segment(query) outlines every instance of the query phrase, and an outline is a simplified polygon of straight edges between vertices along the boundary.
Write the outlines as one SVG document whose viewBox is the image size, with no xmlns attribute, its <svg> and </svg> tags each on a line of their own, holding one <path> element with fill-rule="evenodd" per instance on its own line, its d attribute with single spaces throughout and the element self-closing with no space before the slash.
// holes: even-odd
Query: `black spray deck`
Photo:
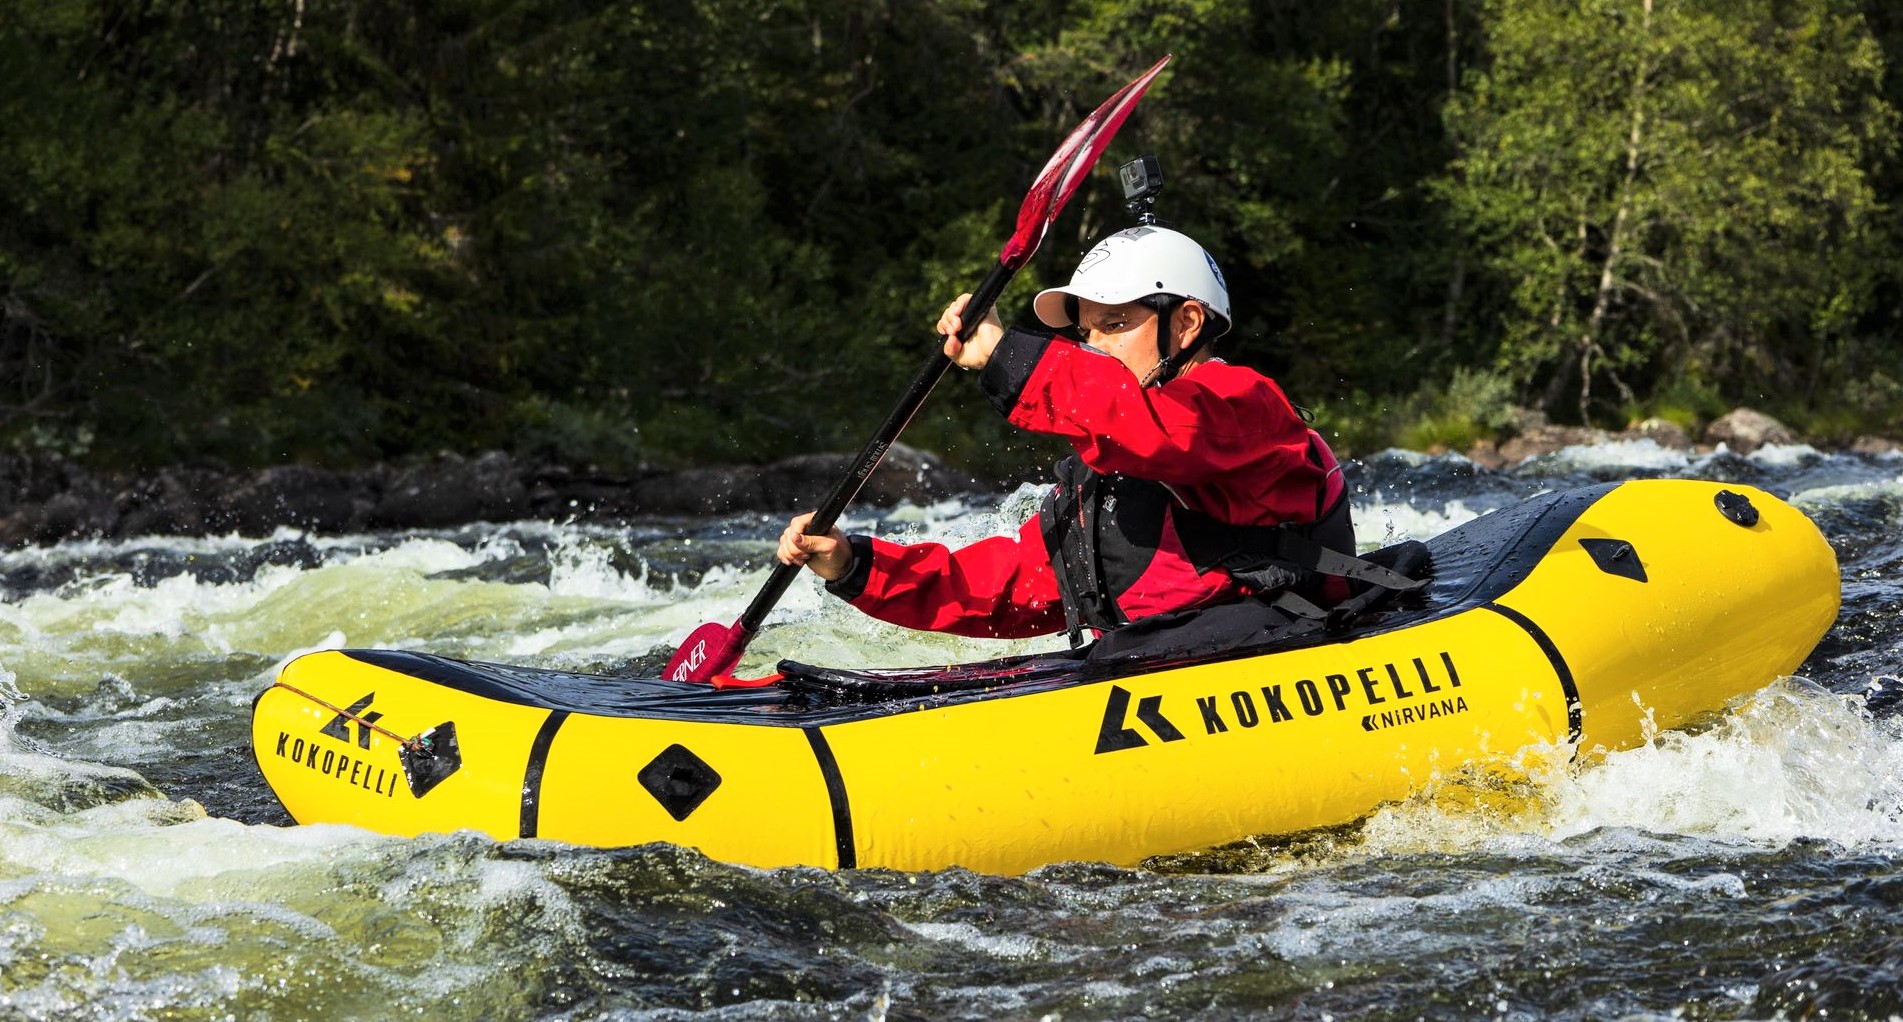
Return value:
<svg viewBox="0 0 1903 1022">
<path fill-rule="evenodd" d="M 717 689 L 705 684 L 585 674 L 507 665 L 466 662 L 424 653 L 383 650 L 345 650 L 347 656 L 387 670 L 503 702 L 599 716 L 715 721 L 809 727 L 892 713 L 901 699 L 905 711 L 1046 691 L 1072 685 L 1152 673 L 1160 669 L 1233 660 L 1382 634 L 1487 605 L 1522 582 L 1587 508 L 1620 484 L 1606 484 L 1540 495 L 1487 514 L 1427 541 L 1431 568 L 1431 584 L 1381 610 L 1366 613 L 1340 631 L 1315 631 L 1278 641 L 1165 660 L 1088 660 L 1073 653 L 1043 653 L 954 666 L 855 670 L 780 662 L 781 682 L 763 687 Z"/>
</svg>

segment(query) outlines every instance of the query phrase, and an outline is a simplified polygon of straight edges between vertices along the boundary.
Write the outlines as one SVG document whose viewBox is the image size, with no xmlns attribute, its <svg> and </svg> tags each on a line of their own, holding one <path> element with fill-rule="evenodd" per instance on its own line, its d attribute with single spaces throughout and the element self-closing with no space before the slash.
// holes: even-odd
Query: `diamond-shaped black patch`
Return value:
<svg viewBox="0 0 1903 1022">
<path fill-rule="evenodd" d="M 1641 583 L 1648 581 L 1643 565 L 1633 546 L 1628 542 L 1616 539 L 1589 538 L 1580 540 L 1581 545 L 1588 553 L 1599 568 L 1607 573 L 1632 579 Z"/>
<path fill-rule="evenodd" d="M 638 781 L 676 821 L 683 821 L 708 797 L 717 789 L 721 782 L 721 776 L 697 756 L 680 744 L 674 744 L 664 750 L 639 772 Z"/>
</svg>

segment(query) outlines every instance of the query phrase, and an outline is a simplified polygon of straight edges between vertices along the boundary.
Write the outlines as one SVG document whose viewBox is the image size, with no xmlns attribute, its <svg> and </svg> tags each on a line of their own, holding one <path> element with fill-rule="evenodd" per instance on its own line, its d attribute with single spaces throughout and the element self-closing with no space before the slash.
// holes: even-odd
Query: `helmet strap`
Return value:
<svg viewBox="0 0 1903 1022">
<path fill-rule="evenodd" d="M 1175 295 L 1159 294 L 1144 300 L 1155 310 L 1157 317 L 1158 364 L 1143 381 L 1143 387 L 1160 386 L 1175 378 L 1181 367 L 1194 357 L 1207 340 L 1207 328 L 1181 351 L 1172 354 L 1174 313 L 1188 300 Z"/>
</svg>

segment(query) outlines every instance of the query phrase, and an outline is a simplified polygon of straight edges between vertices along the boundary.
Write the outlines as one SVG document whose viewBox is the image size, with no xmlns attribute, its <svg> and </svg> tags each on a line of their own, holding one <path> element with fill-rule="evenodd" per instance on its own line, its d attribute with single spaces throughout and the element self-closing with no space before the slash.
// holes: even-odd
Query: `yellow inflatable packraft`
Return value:
<svg viewBox="0 0 1903 1022">
<path fill-rule="evenodd" d="M 585 676 L 391 651 L 328 651 L 296 658 L 254 705 L 254 750 L 265 777 L 296 821 L 348 823 L 396 835 L 462 830 L 608 846 L 667 841 L 743 864 L 1019 871 L 1060 860 L 1124 863 L 1236 840 L 1349 822 L 1464 765 L 1503 760 L 1532 745 L 1585 753 L 1629 747 L 1794 671 L 1834 621 L 1840 599 L 1836 559 L 1814 524 L 1782 500 L 1745 485 L 1645 479 L 1547 494 L 1479 518 L 1428 542 L 1432 582 L 1420 595 L 1358 619 L 1347 631 L 1164 663 L 1089 663 L 1056 654 L 937 670 L 829 671 L 786 663 L 775 686 L 728 690 L 657 680 Z"/>
</svg>

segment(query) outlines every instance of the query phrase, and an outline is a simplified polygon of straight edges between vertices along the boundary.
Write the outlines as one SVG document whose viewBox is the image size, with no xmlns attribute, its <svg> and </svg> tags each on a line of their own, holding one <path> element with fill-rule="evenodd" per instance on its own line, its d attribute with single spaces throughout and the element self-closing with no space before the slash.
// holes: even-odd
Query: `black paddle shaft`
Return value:
<svg viewBox="0 0 1903 1022">
<path fill-rule="evenodd" d="M 913 378 L 909 387 L 877 432 L 860 451 L 846 476 L 842 478 L 805 528 L 805 535 L 824 535 L 830 531 L 847 505 L 851 502 L 952 363 L 939 346 L 935 348 Z M 961 316 L 960 342 L 969 340 L 1017 271 L 1001 262 L 995 264 L 970 299 Z M 756 633 L 801 568 L 797 565 L 779 564 L 738 621 L 738 627 L 750 635 Z"/>
</svg>

